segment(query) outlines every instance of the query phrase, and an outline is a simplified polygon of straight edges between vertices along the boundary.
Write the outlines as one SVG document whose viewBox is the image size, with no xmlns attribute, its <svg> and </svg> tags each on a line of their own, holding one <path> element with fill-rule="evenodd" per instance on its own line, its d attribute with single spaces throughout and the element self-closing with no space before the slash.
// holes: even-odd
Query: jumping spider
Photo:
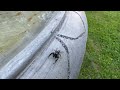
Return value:
<svg viewBox="0 0 120 90">
<path fill-rule="evenodd" d="M 55 50 L 55 51 L 51 53 L 48 57 L 52 56 L 51 55 L 56 59 L 55 62 L 56 63 L 57 61 L 61 56 L 60 52 L 61 54 L 60 50 Z"/>
</svg>

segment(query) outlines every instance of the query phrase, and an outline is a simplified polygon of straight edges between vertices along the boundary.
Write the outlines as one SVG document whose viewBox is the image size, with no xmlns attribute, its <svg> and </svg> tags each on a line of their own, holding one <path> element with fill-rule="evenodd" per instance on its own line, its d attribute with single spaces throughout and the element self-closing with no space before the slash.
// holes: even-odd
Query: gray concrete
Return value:
<svg viewBox="0 0 120 90">
<path fill-rule="evenodd" d="M 83 59 L 86 47 L 87 36 L 88 32 L 87 20 L 86 17 L 85 12 L 81 11 L 57 11 L 55 15 L 49 22 L 45 27 L 38 35 L 35 39 L 34 39 L 23 49 L 16 55 L 7 63 L 0 69 L 0 78 L 3 79 L 16 79 L 14 78 L 21 79 L 76 79 L 78 76 Z M 54 52 L 54 50 L 60 50 L 61 52 L 61 56 L 55 64 L 54 61 L 55 63 L 55 58 L 51 55 L 49 58 L 50 53 Z"/>
</svg>

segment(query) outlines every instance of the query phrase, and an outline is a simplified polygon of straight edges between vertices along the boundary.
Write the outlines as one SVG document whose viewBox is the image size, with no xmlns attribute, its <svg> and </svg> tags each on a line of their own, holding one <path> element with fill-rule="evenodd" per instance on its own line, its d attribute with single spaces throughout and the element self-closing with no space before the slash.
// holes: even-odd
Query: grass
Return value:
<svg viewBox="0 0 120 90">
<path fill-rule="evenodd" d="M 88 34 L 88 39 L 85 56 L 83 62 L 80 73 L 79 78 L 80 79 L 115 79 L 120 78 L 120 12 L 118 11 L 87 11 L 86 14 L 87 16 L 89 29 Z"/>
</svg>

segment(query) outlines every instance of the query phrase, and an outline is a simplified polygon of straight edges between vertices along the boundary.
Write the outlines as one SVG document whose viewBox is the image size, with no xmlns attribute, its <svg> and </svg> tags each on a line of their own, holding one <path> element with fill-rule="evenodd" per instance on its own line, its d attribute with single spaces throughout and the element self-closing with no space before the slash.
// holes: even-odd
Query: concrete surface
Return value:
<svg viewBox="0 0 120 90">
<path fill-rule="evenodd" d="M 76 79 L 78 76 L 83 59 L 86 47 L 87 36 L 88 32 L 88 28 L 86 16 L 84 11 L 57 11 L 54 16 L 50 19 L 48 23 L 45 27 L 30 43 L 12 58 L 9 61 L 9 62 L 4 65 L 0 70 L 0 78 L 3 79 L 49 79 Z M 51 55 L 49 58 L 48 56 L 56 50 L 60 50 L 60 54 L 61 56 L 55 64 L 54 61 L 55 63 L 55 58 Z"/>
</svg>

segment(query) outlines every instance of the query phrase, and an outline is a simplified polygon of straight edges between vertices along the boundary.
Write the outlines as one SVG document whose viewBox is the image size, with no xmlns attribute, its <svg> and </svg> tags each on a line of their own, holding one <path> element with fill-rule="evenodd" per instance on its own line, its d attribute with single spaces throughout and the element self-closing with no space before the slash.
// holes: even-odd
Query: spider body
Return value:
<svg viewBox="0 0 120 90">
<path fill-rule="evenodd" d="M 49 57 L 52 55 L 55 59 L 55 64 L 60 57 L 61 57 L 60 50 L 56 50 L 50 54 Z"/>
</svg>

